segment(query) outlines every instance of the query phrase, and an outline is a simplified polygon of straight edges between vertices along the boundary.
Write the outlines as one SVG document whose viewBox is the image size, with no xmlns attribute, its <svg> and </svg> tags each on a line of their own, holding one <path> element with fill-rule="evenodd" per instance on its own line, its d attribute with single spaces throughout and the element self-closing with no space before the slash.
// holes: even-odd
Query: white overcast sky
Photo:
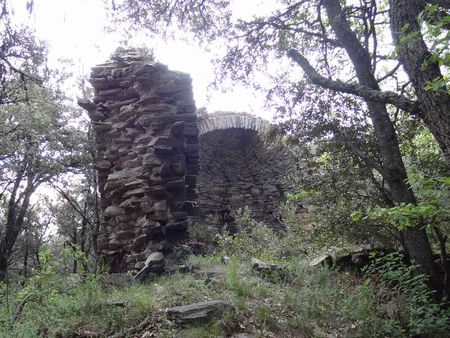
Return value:
<svg viewBox="0 0 450 338">
<path fill-rule="evenodd" d="M 58 58 L 66 58 L 71 60 L 75 63 L 74 76 L 84 73 L 89 73 L 90 68 L 95 65 L 104 62 L 118 46 L 121 39 L 121 35 L 106 32 L 104 28 L 106 24 L 106 15 L 102 0 L 36 0 L 33 12 L 29 15 L 26 10 L 26 0 L 9 0 L 14 17 L 35 30 L 37 37 L 47 41 L 49 45 L 49 57 L 52 65 L 57 65 Z M 263 109 L 264 100 L 263 96 L 250 89 L 235 85 L 224 93 L 217 91 L 208 91 L 207 86 L 213 79 L 213 71 L 210 56 L 194 45 L 189 46 L 186 42 L 177 41 L 167 42 L 151 40 L 148 44 L 142 38 L 135 40 L 139 44 L 145 43 L 149 48 L 153 48 L 158 61 L 168 65 L 170 69 L 189 73 L 193 79 L 194 94 L 197 107 L 205 106 L 209 112 L 224 110 L 229 111 L 243 111 L 255 114 L 270 120 L 273 115 Z M 256 9 L 260 12 L 271 8 L 271 1 L 262 1 L 263 5 L 255 6 L 256 1 L 261 4 L 261 0 L 238 0 L 239 16 L 250 17 Z"/>
</svg>

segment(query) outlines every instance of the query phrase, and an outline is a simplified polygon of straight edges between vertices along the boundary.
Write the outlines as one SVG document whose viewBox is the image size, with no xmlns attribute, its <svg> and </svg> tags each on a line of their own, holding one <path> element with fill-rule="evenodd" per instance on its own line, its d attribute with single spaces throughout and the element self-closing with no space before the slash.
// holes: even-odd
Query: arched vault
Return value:
<svg viewBox="0 0 450 338">
<path fill-rule="evenodd" d="M 199 135 L 202 135 L 212 131 L 218 130 L 233 129 L 242 129 L 253 130 L 259 133 L 259 132 L 267 130 L 270 126 L 269 122 L 259 117 L 246 113 L 224 112 L 219 112 L 211 114 L 207 114 L 198 118 Z"/>
</svg>

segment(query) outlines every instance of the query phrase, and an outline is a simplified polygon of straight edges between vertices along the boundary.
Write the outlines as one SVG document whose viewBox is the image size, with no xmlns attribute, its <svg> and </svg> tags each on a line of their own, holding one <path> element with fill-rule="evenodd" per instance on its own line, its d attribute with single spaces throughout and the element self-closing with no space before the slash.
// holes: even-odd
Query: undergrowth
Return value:
<svg viewBox="0 0 450 338">
<path fill-rule="evenodd" d="M 449 330 L 449 313 L 432 301 L 422 278 L 413 275 L 411 268 L 403 265 L 401 258 L 392 255 L 376 259 L 365 275 L 319 267 L 309 268 L 307 257 L 295 249 L 287 250 L 294 236 L 288 233 L 280 236 L 261 224 L 246 218 L 247 225 L 236 235 L 224 234 L 214 239 L 218 243 L 215 254 L 188 256 L 185 263 L 191 269 L 189 273 L 176 273 L 155 278 L 144 283 L 121 288 L 104 285 L 101 276 L 88 275 L 84 279 L 59 275 L 57 263 L 47 252 L 42 255 L 43 267 L 21 285 L 1 285 L 0 337 L 105 337 L 136 325 L 146 318 L 151 322 L 138 336 L 148 330 L 156 337 L 229 337 L 237 333 L 250 333 L 257 337 L 412 337 L 416 335 L 431 337 L 447 337 Z M 219 299 L 233 302 L 235 310 L 207 323 L 180 327 L 168 321 L 163 310 L 168 307 Z M 265 276 L 251 269 L 250 260 L 254 257 L 283 266 L 283 273 L 278 276 Z M 389 315 L 385 305 L 396 301 L 400 312 L 398 317 Z M 228 266 L 221 262 L 223 254 L 232 258 Z"/>
</svg>

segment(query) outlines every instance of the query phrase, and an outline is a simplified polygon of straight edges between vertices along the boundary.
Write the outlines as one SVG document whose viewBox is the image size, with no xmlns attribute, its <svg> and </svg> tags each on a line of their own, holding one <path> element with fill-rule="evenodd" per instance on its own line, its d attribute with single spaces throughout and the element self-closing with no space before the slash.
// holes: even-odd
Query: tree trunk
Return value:
<svg viewBox="0 0 450 338">
<path fill-rule="evenodd" d="M 17 197 L 17 194 L 23 177 L 21 173 L 19 172 L 14 185 L 8 205 L 7 218 L 4 235 L 0 242 L 0 281 L 5 279 L 7 272 L 8 264 L 7 264 L 15 244 L 23 226 L 26 213 L 28 211 L 31 195 L 38 186 L 33 183 L 34 175 L 29 175 L 27 178 L 27 184 L 23 192 Z"/>
<path fill-rule="evenodd" d="M 393 201 L 397 203 L 416 203 L 415 197 L 410 187 L 407 183 L 407 174 L 403 162 L 395 130 L 384 103 L 366 100 L 375 133 L 382 162 L 383 174 L 391 190 Z M 338 39 L 342 43 L 354 66 L 358 80 L 360 84 L 376 90 L 380 89 L 372 71 L 371 58 L 351 29 L 343 13 L 339 0 L 324 0 L 324 5 L 331 25 Z M 417 226 L 402 232 L 409 255 L 417 266 L 417 273 L 429 276 L 430 280 L 430 286 L 434 289 L 438 289 L 439 279 L 435 272 L 432 252 L 426 231 Z"/>
<path fill-rule="evenodd" d="M 98 242 L 101 221 L 100 218 L 100 208 L 98 188 L 98 179 L 97 174 L 94 170 L 90 169 L 87 171 L 88 185 L 90 187 L 92 187 L 93 201 L 94 222 L 93 223 L 90 230 L 91 234 L 91 244 L 94 252 L 95 260 L 96 262 L 99 255 Z M 95 139 L 95 135 L 90 127 L 88 134 L 89 144 L 94 144 Z M 96 157 L 96 151 L 94 147 L 89 147 L 89 153 L 92 160 Z"/>
<path fill-rule="evenodd" d="M 0 252 L 0 282 L 4 281 L 6 280 L 8 264 L 8 258 L 5 252 L 4 253 L 2 249 Z"/>
<path fill-rule="evenodd" d="M 87 210 L 88 202 L 89 190 L 86 194 L 85 199 L 83 211 L 84 216 L 85 215 L 82 219 L 81 227 L 80 232 L 80 251 L 84 253 L 85 255 L 85 259 L 83 262 L 83 271 L 85 275 L 88 271 L 87 260 L 89 254 L 86 248 L 86 231 L 88 223 L 88 219 Z"/>
<path fill-rule="evenodd" d="M 77 233 L 78 231 L 76 222 L 75 224 L 74 222 L 72 232 L 73 230 L 72 239 L 71 248 L 75 256 L 76 251 L 77 247 L 78 242 L 77 244 L 78 238 Z M 74 257 L 73 261 L 72 272 L 72 273 L 76 274 L 77 272 L 78 266 L 78 262 L 76 258 Z"/>
<path fill-rule="evenodd" d="M 443 274 L 443 298 L 450 299 L 450 266 L 448 261 L 447 254 L 446 246 L 447 236 L 443 234 L 438 226 L 433 226 L 434 231 L 439 243 L 440 252 L 440 256 L 441 266 Z"/>
<path fill-rule="evenodd" d="M 23 261 L 23 275 L 25 279 L 28 277 L 28 258 L 29 254 L 28 241 L 26 236 L 25 245 L 25 249 Z M 27 236 L 28 234 L 24 235 Z"/>
<path fill-rule="evenodd" d="M 418 18 L 419 13 L 425 9 L 426 2 L 421 0 L 390 0 L 390 21 L 393 40 L 396 46 L 400 61 L 413 84 L 421 112 L 423 120 L 433 134 L 443 151 L 447 161 L 450 166 L 450 96 L 445 87 L 437 90 L 425 90 L 426 85 L 436 80 L 443 80 L 442 74 L 440 70 L 438 62 L 431 59 L 431 54 L 423 39 Z"/>
</svg>

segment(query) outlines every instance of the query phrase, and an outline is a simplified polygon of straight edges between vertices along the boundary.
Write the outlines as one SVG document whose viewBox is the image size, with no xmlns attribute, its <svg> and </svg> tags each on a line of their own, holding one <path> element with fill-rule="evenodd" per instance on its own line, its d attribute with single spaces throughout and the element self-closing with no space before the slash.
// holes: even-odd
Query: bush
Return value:
<svg viewBox="0 0 450 338">
<path fill-rule="evenodd" d="M 438 304 L 433 301 L 433 297 L 426 284 L 426 277 L 423 275 L 414 275 L 414 267 L 405 264 L 403 255 L 397 252 L 375 259 L 366 271 L 372 274 L 373 278 L 379 281 L 380 287 L 378 293 L 378 298 L 389 296 L 394 299 L 405 299 L 402 303 L 404 312 L 403 317 L 407 318 L 406 326 L 404 329 L 407 336 L 423 335 L 441 337 L 445 336 L 450 330 L 450 308 L 444 304 Z"/>
<path fill-rule="evenodd" d="M 98 281 L 96 275 L 88 275 L 83 279 L 77 275 L 64 276 L 58 273 L 61 262 L 55 259 L 49 250 L 45 250 L 39 254 L 42 268 L 27 280 L 25 286 L 6 290 L 8 297 L 8 303 L 0 312 L 0 337 L 36 337 L 40 336 L 63 337 L 84 336 L 88 332 L 96 336 L 105 336 L 120 328 L 135 324 L 141 321 L 144 317 L 153 314 L 155 307 L 155 301 L 145 286 L 137 286 L 126 289 L 106 288 Z"/>
<path fill-rule="evenodd" d="M 261 222 L 257 222 L 252 218 L 250 210 L 247 207 L 239 210 L 236 216 L 236 222 L 240 231 L 233 235 L 225 231 L 223 234 L 217 236 L 217 240 L 220 251 L 224 254 L 246 260 L 255 257 L 264 260 L 275 261 L 284 260 L 290 257 L 296 257 L 304 255 L 303 245 L 301 245 L 302 238 L 291 228 L 286 228 L 286 232 L 282 233 L 276 232 L 265 224 Z"/>
</svg>

